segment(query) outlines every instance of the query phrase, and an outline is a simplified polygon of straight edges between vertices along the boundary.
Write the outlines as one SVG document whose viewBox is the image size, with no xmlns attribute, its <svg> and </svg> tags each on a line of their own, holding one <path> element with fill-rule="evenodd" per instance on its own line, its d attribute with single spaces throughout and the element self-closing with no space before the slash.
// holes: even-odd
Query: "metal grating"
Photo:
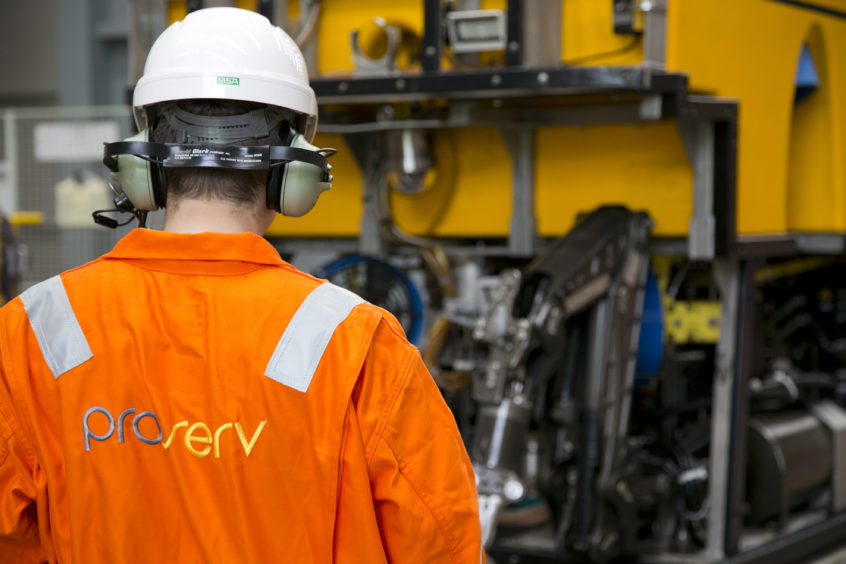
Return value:
<svg viewBox="0 0 846 564">
<path fill-rule="evenodd" d="M 105 107 L 8 109 L 0 113 L 0 139 L 7 137 L 2 156 L 5 172 L 3 200 L 7 212 L 41 212 L 44 221 L 36 224 L 23 222 L 16 228 L 22 252 L 22 279 L 19 285 L 20 291 L 44 279 L 92 260 L 108 251 L 134 224 L 113 231 L 96 225 L 90 219 L 90 212 L 111 200 L 106 183 L 108 172 L 101 162 L 102 142 L 127 138 L 133 132 L 129 107 L 103 106 Z"/>
</svg>

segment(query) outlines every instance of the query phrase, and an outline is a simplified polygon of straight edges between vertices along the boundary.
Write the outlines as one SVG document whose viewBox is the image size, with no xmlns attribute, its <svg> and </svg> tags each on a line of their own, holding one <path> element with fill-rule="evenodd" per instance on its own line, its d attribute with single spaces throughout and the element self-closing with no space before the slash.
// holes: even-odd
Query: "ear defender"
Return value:
<svg viewBox="0 0 846 564">
<path fill-rule="evenodd" d="M 164 171 L 161 165 L 149 161 L 133 154 L 117 154 L 112 157 L 108 157 L 103 161 L 111 171 L 110 178 L 119 185 L 123 193 L 137 210 L 144 211 L 154 211 L 165 205 L 166 188 Z M 145 129 L 139 133 L 124 140 L 124 143 L 149 142 L 149 129 Z"/>
<path fill-rule="evenodd" d="M 284 145 L 229 145 L 224 143 L 184 144 L 150 142 L 148 128 L 138 134 L 123 141 L 105 144 L 103 162 L 110 170 L 113 183 L 119 185 L 122 195 L 115 186 L 117 211 L 154 211 L 166 205 L 166 183 L 165 168 L 218 168 L 240 170 L 266 170 L 266 204 L 268 208 L 291 217 L 301 217 L 313 208 L 320 194 L 331 187 L 332 178 L 328 158 L 336 153 L 335 149 L 315 147 L 300 134 L 291 130 Z"/>
<path fill-rule="evenodd" d="M 328 164 L 326 170 L 309 162 L 294 160 L 281 165 L 272 167 L 268 175 L 266 191 L 266 206 L 288 217 L 300 217 L 309 212 L 315 205 L 321 193 L 331 188 L 332 176 L 327 173 L 332 167 Z M 331 151 L 334 155 L 334 150 L 323 150 L 311 144 L 299 133 L 295 133 L 290 143 L 289 147 L 320 153 L 324 151 Z"/>
</svg>

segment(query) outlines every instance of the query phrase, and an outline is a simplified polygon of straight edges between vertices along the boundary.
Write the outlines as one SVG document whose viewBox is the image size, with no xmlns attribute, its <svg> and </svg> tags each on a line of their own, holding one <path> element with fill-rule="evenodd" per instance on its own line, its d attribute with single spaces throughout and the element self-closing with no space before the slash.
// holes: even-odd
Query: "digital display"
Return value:
<svg viewBox="0 0 846 564">
<path fill-rule="evenodd" d="M 501 50 L 505 48 L 506 38 L 505 13 L 503 10 L 489 9 L 491 10 L 470 10 L 447 12 L 447 28 L 449 43 L 453 51 L 457 53 L 465 53 Z"/>
<path fill-rule="evenodd" d="M 483 42 L 496 41 L 500 39 L 500 28 L 498 20 L 492 17 L 484 18 L 460 20 L 456 21 L 456 30 L 459 41 L 472 42 Z"/>
</svg>

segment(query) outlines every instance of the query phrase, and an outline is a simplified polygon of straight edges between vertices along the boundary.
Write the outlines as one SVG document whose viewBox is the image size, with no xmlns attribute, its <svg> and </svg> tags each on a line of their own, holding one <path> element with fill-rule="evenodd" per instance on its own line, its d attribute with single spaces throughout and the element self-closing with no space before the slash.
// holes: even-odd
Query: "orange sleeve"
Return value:
<svg viewBox="0 0 846 564">
<path fill-rule="evenodd" d="M 395 352 L 401 372 L 381 430 L 374 439 L 369 466 L 374 504 L 385 551 L 391 564 L 414 563 L 462 563 L 473 564 L 484 562 L 474 474 L 454 419 L 416 349 L 405 344 L 404 350 Z"/>
<path fill-rule="evenodd" d="M 22 430 L 13 428 L 6 413 L 8 409 L 7 398 L 3 397 L 0 409 L 0 562 L 43 562 L 47 560 L 40 544 L 36 500 L 37 490 L 32 477 L 33 455 L 25 449 L 19 438 Z"/>
</svg>

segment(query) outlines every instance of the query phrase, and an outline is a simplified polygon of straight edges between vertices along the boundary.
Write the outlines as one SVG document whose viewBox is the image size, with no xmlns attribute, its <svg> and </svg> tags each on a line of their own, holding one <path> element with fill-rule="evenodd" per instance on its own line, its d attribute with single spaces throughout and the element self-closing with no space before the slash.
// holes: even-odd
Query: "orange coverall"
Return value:
<svg viewBox="0 0 846 564">
<path fill-rule="evenodd" d="M 237 562 L 472 563 L 483 562 L 474 475 L 452 416 L 416 351 L 407 341 L 393 316 L 286 264 L 268 242 L 252 234 L 173 234 L 136 228 L 103 257 L 33 288 L 0 311 L 0 562 Z"/>
</svg>

